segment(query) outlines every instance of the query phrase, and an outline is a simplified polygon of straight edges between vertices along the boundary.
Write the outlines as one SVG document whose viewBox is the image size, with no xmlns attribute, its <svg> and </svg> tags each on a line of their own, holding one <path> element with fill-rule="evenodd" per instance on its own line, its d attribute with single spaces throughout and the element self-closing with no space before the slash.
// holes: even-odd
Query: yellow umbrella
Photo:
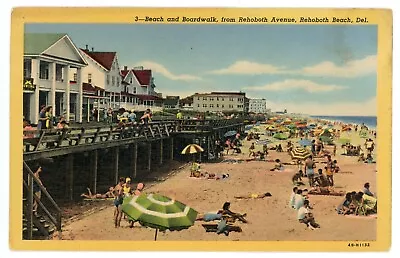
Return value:
<svg viewBox="0 0 400 258">
<path fill-rule="evenodd" d="M 191 144 L 187 145 L 182 151 L 181 154 L 193 154 L 202 152 L 205 150 L 202 147 L 196 144 Z"/>
</svg>

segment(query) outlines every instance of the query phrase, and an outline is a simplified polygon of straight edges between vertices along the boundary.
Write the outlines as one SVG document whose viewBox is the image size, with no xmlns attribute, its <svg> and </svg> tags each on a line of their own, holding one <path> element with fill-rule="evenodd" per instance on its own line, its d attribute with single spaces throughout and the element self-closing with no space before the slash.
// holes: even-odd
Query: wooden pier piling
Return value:
<svg viewBox="0 0 400 258">
<path fill-rule="evenodd" d="M 66 157 L 66 173 L 67 181 L 66 179 L 67 185 L 67 196 L 68 200 L 72 201 L 73 200 L 74 176 L 74 164 L 73 166 L 74 160 L 74 154 L 68 154 Z"/>
<path fill-rule="evenodd" d="M 159 153 L 159 165 L 162 165 L 163 163 L 163 139 L 160 140 Z"/>
<path fill-rule="evenodd" d="M 98 150 L 93 150 L 92 155 L 92 170 L 93 176 L 92 189 L 94 193 L 97 193 L 97 189 L 98 173 Z"/>
<path fill-rule="evenodd" d="M 136 178 L 137 174 L 137 160 L 138 144 L 136 143 L 132 145 L 132 157 L 131 161 L 132 163 L 131 162 L 132 170 L 132 178 Z"/>
<path fill-rule="evenodd" d="M 173 160 L 174 158 L 174 139 L 172 136 L 170 139 L 170 160 Z"/>
<path fill-rule="evenodd" d="M 152 146 L 150 141 L 148 144 L 148 159 L 147 170 L 150 171 L 151 171 L 151 159 L 152 161 L 151 156 L 151 150 Z"/>
<path fill-rule="evenodd" d="M 118 146 L 114 148 L 114 168 L 115 180 L 115 184 L 118 184 L 119 180 L 119 148 Z"/>
</svg>

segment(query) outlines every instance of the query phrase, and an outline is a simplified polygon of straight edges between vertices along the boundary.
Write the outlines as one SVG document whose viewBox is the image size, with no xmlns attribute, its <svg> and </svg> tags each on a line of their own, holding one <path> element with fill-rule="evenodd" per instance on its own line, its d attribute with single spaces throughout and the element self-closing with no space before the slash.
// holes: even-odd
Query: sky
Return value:
<svg viewBox="0 0 400 258">
<path fill-rule="evenodd" d="M 275 111 L 286 109 L 291 112 L 313 115 L 376 115 L 377 61 L 377 29 L 376 25 L 238 25 L 204 25 L 128 24 L 27 24 L 24 32 L 49 33 L 67 33 L 78 47 L 84 48 L 86 44 L 96 51 L 116 51 L 121 69 L 125 65 L 131 68 L 137 66 L 152 69 L 157 91 L 167 95 L 177 95 L 185 97 L 196 92 L 225 91 L 244 91 L 249 98 L 266 98 L 268 107 Z"/>
</svg>

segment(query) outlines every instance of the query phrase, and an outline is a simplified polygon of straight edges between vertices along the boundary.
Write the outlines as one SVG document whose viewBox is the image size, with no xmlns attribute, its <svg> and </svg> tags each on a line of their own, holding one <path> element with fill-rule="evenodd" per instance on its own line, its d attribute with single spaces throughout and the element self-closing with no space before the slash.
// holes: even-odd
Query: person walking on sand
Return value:
<svg viewBox="0 0 400 258">
<path fill-rule="evenodd" d="M 115 209 L 114 210 L 114 223 L 116 228 L 119 227 L 120 227 L 120 223 L 122 218 L 122 206 L 124 194 L 124 190 L 123 186 L 125 182 L 125 180 L 122 176 L 119 180 L 119 182 L 114 188 L 115 197 L 114 202 Z"/>
<path fill-rule="evenodd" d="M 316 167 L 315 163 L 312 159 L 312 156 L 310 156 L 306 159 L 305 164 L 305 168 L 306 174 L 308 178 L 310 187 L 312 187 L 314 184 L 314 170 Z"/>
<path fill-rule="evenodd" d="M 327 161 L 326 168 L 325 166 L 326 171 L 326 175 L 330 186 L 334 186 L 334 178 L 333 180 L 334 168 L 333 163 L 330 155 L 326 155 Z"/>
<path fill-rule="evenodd" d="M 249 157 L 253 155 L 254 157 L 254 152 L 255 148 L 254 141 L 249 148 Z"/>
</svg>

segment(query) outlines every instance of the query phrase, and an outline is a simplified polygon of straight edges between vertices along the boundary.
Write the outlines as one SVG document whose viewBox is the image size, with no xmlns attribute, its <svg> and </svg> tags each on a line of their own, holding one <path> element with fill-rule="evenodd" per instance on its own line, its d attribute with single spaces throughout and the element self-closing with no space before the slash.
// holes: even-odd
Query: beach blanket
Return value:
<svg viewBox="0 0 400 258">
<path fill-rule="evenodd" d="M 207 231 L 205 232 L 217 232 L 218 230 L 218 224 L 202 224 L 203 228 Z M 241 227 L 238 226 L 226 225 L 225 231 L 229 232 L 233 231 L 234 232 L 242 232 L 242 231 Z"/>
<path fill-rule="evenodd" d="M 366 216 L 351 214 L 349 215 L 344 215 L 345 217 L 350 218 L 365 219 L 375 219 L 377 218 L 377 214 L 371 214 Z"/>
</svg>

